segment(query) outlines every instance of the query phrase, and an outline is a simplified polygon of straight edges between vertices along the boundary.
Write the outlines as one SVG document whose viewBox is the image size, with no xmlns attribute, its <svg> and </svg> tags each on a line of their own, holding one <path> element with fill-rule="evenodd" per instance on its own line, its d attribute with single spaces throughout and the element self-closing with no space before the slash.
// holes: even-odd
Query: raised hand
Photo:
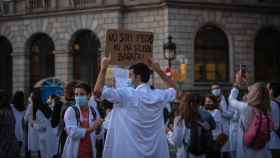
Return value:
<svg viewBox="0 0 280 158">
<path fill-rule="evenodd" d="M 102 60 L 101 65 L 102 70 L 103 69 L 107 69 L 110 64 L 111 60 L 111 58 L 109 57 L 104 57 Z"/>
<path fill-rule="evenodd" d="M 243 76 L 240 70 L 236 72 L 235 77 L 235 81 L 236 83 L 241 84 L 243 82 L 247 82 L 247 78 L 248 74 L 243 74 Z"/>
</svg>

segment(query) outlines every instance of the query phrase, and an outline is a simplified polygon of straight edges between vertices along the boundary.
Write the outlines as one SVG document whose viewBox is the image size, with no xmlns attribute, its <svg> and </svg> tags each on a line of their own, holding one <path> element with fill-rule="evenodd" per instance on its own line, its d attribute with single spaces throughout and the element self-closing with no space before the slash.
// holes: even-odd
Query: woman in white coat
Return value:
<svg viewBox="0 0 280 158">
<path fill-rule="evenodd" d="M 256 150 L 253 149 L 245 145 L 244 141 L 243 140 L 244 130 L 248 129 L 249 126 L 253 119 L 253 108 L 257 108 L 256 109 L 265 113 L 269 115 L 270 107 L 269 95 L 265 85 L 261 83 L 256 83 L 251 86 L 248 88 L 249 92 L 246 97 L 246 101 L 245 102 L 241 101 L 238 101 L 237 98 L 239 93 L 239 89 L 238 88 L 242 80 L 243 80 L 247 79 L 241 76 L 241 72 L 236 73 L 236 81 L 235 86 L 231 91 L 229 98 L 229 102 L 231 106 L 232 106 L 238 110 L 240 114 L 239 126 L 237 140 L 237 148 L 236 153 L 237 153 L 236 157 L 239 158 L 271 158 L 271 155 L 268 142 L 267 143 L 262 149 Z"/>
<path fill-rule="evenodd" d="M 14 116 L 16 120 L 15 130 L 15 134 L 20 147 L 21 148 L 23 144 L 24 140 L 24 135 L 22 123 L 22 120 L 24 116 L 25 111 L 24 98 L 24 93 L 21 91 L 17 91 L 14 95 L 12 101 L 11 106 Z"/>
<path fill-rule="evenodd" d="M 179 115 L 180 116 L 175 117 L 174 122 L 174 127 L 170 137 L 170 141 L 176 145 L 177 149 L 177 158 L 205 158 L 206 154 L 206 153 L 199 155 L 200 156 L 195 155 L 188 151 L 188 143 L 189 145 L 191 140 L 190 136 L 191 134 L 191 130 L 190 128 L 186 128 L 186 123 L 190 125 L 191 123 L 198 122 L 207 130 L 211 130 L 215 128 L 216 125 L 214 120 L 208 112 L 203 108 L 199 107 L 199 103 L 200 101 L 198 96 L 192 94 L 187 92 L 183 94 L 180 100 Z"/>
<path fill-rule="evenodd" d="M 76 105 L 75 105 L 79 112 L 80 118 L 76 118 L 76 112 L 74 107 L 69 107 L 66 111 L 64 116 L 65 128 L 68 136 L 65 143 L 62 158 L 96 158 L 95 137 L 94 131 L 102 124 L 102 119 L 95 119 L 92 113 L 91 108 L 89 108 L 89 100 L 91 92 L 91 88 L 87 84 L 83 83 L 80 83 L 75 86 L 75 101 Z"/>
<path fill-rule="evenodd" d="M 28 129 L 27 142 L 28 154 L 30 154 L 30 152 L 39 151 L 39 138 L 38 131 L 34 129 L 34 122 L 32 118 L 32 114 L 33 108 L 32 103 L 32 99 L 31 99 L 33 94 L 31 92 L 31 94 L 29 98 L 29 105 L 28 103 L 27 108 L 24 117 L 25 122 L 28 122 Z"/>
<path fill-rule="evenodd" d="M 219 108 L 221 112 L 222 122 L 223 132 L 228 136 L 229 136 L 230 122 L 230 121 L 232 118 L 234 113 L 233 109 L 229 106 L 223 94 L 222 95 L 222 90 L 220 84 L 216 83 L 213 83 L 211 86 L 211 92 L 216 98 L 217 96 L 217 100 L 219 103 Z M 231 152 L 230 144 L 230 140 L 224 145 L 223 146 L 221 150 L 223 158 L 229 158 L 230 156 L 230 150 Z"/>
<path fill-rule="evenodd" d="M 41 89 L 39 88 L 35 88 L 33 92 L 32 103 L 33 110 L 32 111 L 33 128 L 34 127 L 38 134 L 38 138 L 40 154 L 42 158 L 51 158 L 56 154 L 57 150 L 58 140 L 54 131 L 54 130 L 51 126 L 50 118 L 52 112 L 50 108 L 45 104 L 43 102 L 41 98 Z"/>
</svg>

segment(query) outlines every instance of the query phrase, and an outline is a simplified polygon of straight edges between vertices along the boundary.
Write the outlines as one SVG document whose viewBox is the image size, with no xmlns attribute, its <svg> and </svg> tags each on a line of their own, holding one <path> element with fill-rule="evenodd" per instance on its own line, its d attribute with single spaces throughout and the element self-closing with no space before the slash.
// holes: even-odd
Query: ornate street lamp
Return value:
<svg viewBox="0 0 280 158">
<path fill-rule="evenodd" d="M 168 42 L 163 45 L 163 49 L 164 57 L 167 61 L 168 59 L 168 65 L 170 69 L 171 67 L 171 61 L 175 59 L 176 57 L 176 44 L 172 42 L 172 36 L 168 36 Z"/>
</svg>

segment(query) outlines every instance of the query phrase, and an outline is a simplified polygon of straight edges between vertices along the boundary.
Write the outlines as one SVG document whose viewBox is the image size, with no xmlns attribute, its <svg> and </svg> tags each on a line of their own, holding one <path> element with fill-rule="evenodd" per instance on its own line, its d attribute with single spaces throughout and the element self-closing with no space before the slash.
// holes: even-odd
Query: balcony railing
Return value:
<svg viewBox="0 0 280 158">
<path fill-rule="evenodd" d="M 30 9 L 46 8 L 48 8 L 52 5 L 51 4 L 50 0 L 29 0 L 29 5 Z"/>
<path fill-rule="evenodd" d="M 70 0 L 70 6 L 77 8 L 85 8 L 93 6 L 97 4 L 96 0 Z"/>
</svg>

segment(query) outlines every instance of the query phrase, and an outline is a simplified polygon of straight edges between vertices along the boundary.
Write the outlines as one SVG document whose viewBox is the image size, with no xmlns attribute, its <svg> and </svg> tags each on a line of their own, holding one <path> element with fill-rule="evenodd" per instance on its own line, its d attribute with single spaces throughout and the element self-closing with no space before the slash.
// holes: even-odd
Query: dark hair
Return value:
<svg viewBox="0 0 280 158">
<path fill-rule="evenodd" d="M 218 108 L 219 104 L 219 98 L 211 94 L 206 94 L 208 95 L 205 95 L 202 103 L 204 106 L 206 98 L 208 98 L 212 100 L 214 105 L 215 105 L 215 108 Z"/>
<path fill-rule="evenodd" d="M 135 64 L 129 67 L 130 70 L 133 70 L 133 73 L 136 75 L 134 76 L 139 75 L 140 75 L 141 81 L 141 82 L 146 83 L 149 81 L 150 77 L 151 71 L 147 65 L 143 63 L 139 63 Z"/>
<path fill-rule="evenodd" d="M 68 101 L 73 101 L 74 99 L 74 95 L 75 97 L 74 91 L 75 87 L 78 82 L 79 81 L 72 81 L 68 83 L 65 87 L 64 92 L 65 100 Z"/>
<path fill-rule="evenodd" d="M 113 103 L 109 102 L 109 101 L 105 99 L 101 102 L 101 106 L 105 108 L 103 109 L 112 109 L 113 107 Z"/>
<path fill-rule="evenodd" d="M 189 92 L 183 92 L 183 93 L 180 98 L 179 113 L 179 114 L 181 117 L 181 119 L 184 119 L 186 125 L 192 122 L 196 121 L 200 119 L 200 115 L 198 109 L 199 108 L 200 96 L 198 95 L 193 94 Z"/>
<path fill-rule="evenodd" d="M 9 104 L 9 102 L 10 98 L 8 97 L 10 97 L 8 93 L 4 90 L 1 90 L 0 88 L 0 109 L 10 107 Z"/>
<path fill-rule="evenodd" d="M 213 85 L 217 85 L 217 86 L 221 87 L 220 83 L 216 81 L 214 81 L 213 83 L 212 81 L 211 87 L 211 89 Z"/>
<path fill-rule="evenodd" d="M 273 90 L 272 91 L 272 95 L 275 99 L 276 98 L 280 95 L 280 83 L 275 82 L 271 82 L 270 84 L 269 82 L 269 89 Z"/>
<path fill-rule="evenodd" d="M 75 87 L 76 88 L 81 88 L 85 90 L 88 96 L 89 95 L 91 94 L 91 87 L 87 84 L 83 82 L 78 83 Z"/>
<path fill-rule="evenodd" d="M 48 107 L 50 106 L 45 105 L 43 102 L 41 94 L 41 88 L 34 88 L 32 98 L 32 109 L 33 107 L 32 116 L 33 120 L 36 120 L 36 116 L 37 110 L 39 110 L 44 114 L 46 118 L 50 118 L 52 112 L 50 108 Z"/>
<path fill-rule="evenodd" d="M 25 108 L 24 99 L 24 92 L 22 91 L 18 91 L 16 92 L 15 93 L 13 97 L 12 102 L 12 103 L 17 110 L 20 111 L 24 111 L 26 107 Z"/>
</svg>

